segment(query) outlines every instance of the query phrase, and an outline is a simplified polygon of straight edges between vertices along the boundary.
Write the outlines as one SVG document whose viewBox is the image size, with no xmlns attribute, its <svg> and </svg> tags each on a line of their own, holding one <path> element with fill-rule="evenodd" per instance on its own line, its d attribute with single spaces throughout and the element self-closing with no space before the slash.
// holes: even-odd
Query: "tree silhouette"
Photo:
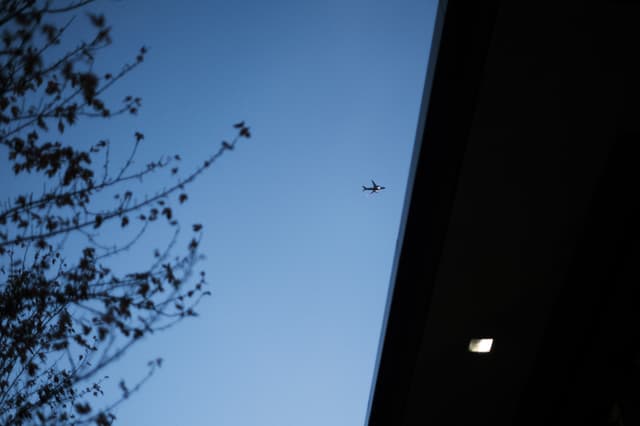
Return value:
<svg viewBox="0 0 640 426">
<path fill-rule="evenodd" d="M 235 125 L 236 137 L 229 142 L 223 141 L 218 150 L 200 165 L 183 176 L 179 171 L 180 156 L 164 157 L 136 170 L 133 160 L 145 136 L 138 131 L 133 135 L 130 155 L 114 174 L 109 172 L 110 143 L 104 139 L 84 150 L 59 141 L 68 129 L 82 119 L 102 120 L 125 114 L 137 114 L 142 99 L 128 95 L 116 107 L 103 100 L 106 91 L 143 62 L 147 50 L 142 46 L 131 61 L 116 71 L 99 75 L 94 69 L 95 57 L 111 43 L 111 32 L 104 16 L 82 12 L 93 0 L 0 0 L 0 149 L 6 150 L 18 189 L 24 177 L 38 175 L 45 183 L 42 193 L 27 192 L 0 203 L 0 425 L 111 424 L 116 417 L 110 411 L 141 386 L 161 363 L 161 358 L 150 362 L 145 377 L 130 387 L 120 381 L 121 397 L 99 410 L 92 399 L 102 394 L 103 370 L 147 334 L 168 328 L 195 313 L 194 308 L 206 293 L 204 272 L 192 279 L 203 225 L 192 224 L 190 241 L 180 255 L 175 255 L 179 226 L 171 206 L 188 202 L 185 188 L 242 138 L 250 138 L 249 128 L 242 122 Z M 131 248 L 150 227 L 163 223 L 175 230 L 173 238 L 163 250 L 153 249 L 151 264 L 136 271 L 114 272 L 117 255 Z M 136 194 L 132 184 L 160 173 L 172 175 L 173 183 L 154 192 Z M 93 29 L 90 37 L 68 48 L 66 37 L 73 20 L 87 17 Z M 97 240 L 101 233 L 113 234 L 117 229 L 133 236 L 124 243 L 106 245 Z M 82 248 L 75 256 L 66 249 L 71 241 Z"/>
</svg>

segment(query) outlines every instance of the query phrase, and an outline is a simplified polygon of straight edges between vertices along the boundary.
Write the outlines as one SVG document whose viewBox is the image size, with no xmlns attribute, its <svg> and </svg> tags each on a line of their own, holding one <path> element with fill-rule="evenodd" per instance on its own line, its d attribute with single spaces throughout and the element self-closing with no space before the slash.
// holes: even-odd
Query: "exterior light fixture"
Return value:
<svg viewBox="0 0 640 426">
<path fill-rule="evenodd" d="M 479 339 L 471 339 L 469 343 L 468 350 L 475 353 L 487 353 L 491 351 L 493 340 L 492 338 L 481 338 Z"/>
</svg>

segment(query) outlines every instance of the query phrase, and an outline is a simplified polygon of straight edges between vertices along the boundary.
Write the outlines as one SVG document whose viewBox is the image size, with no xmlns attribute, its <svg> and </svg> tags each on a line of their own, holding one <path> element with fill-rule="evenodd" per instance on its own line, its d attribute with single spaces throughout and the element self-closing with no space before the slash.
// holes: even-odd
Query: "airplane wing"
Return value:
<svg viewBox="0 0 640 426">
<path fill-rule="evenodd" d="M 377 186 L 375 182 L 372 180 L 371 179 L 372 185 L 374 188 Z"/>
</svg>

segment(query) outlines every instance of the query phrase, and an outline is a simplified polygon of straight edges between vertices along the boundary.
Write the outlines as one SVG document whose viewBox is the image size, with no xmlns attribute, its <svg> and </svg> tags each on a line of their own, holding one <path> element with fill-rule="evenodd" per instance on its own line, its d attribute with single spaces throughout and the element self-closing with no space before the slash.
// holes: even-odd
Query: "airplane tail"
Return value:
<svg viewBox="0 0 640 426">
<path fill-rule="evenodd" d="M 366 191 L 366 186 L 363 185 L 362 188 L 363 192 Z"/>
</svg>

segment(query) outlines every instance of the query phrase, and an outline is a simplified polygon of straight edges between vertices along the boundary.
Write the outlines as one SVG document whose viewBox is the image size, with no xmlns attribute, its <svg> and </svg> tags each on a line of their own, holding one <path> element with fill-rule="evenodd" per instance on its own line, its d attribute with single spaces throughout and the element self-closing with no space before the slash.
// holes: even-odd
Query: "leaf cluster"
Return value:
<svg viewBox="0 0 640 426">
<path fill-rule="evenodd" d="M 244 121 L 233 125 L 238 134 L 195 168 L 181 175 L 178 155 L 165 157 L 134 170 L 134 158 L 145 137 L 139 130 L 133 134 L 129 156 L 113 175 L 109 170 L 110 141 L 101 140 L 84 150 L 61 142 L 66 129 L 82 119 L 110 120 L 121 114 L 136 114 L 143 103 L 139 97 L 126 96 L 119 105 L 108 105 L 103 98 L 106 91 L 143 62 L 148 49 L 140 48 L 133 61 L 112 72 L 100 74 L 94 71 L 95 56 L 111 43 L 111 30 L 104 16 L 80 12 L 95 0 L 44 1 L 40 0 L 0 0 L 0 151 L 4 149 L 16 181 L 27 175 L 38 175 L 47 183 L 42 193 L 26 192 L 0 203 L 0 425 L 112 424 L 115 418 L 111 410 L 138 389 L 161 364 L 160 358 L 150 362 L 145 376 L 130 388 L 121 381 L 122 397 L 99 410 L 93 400 L 102 395 L 103 371 L 144 337 L 172 326 L 186 317 L 197 316 L 195 308 L 207 292 L 204 272 L 193 274 L 203 230 L 202 224 L 191 225 L 189 241 L 182 250 L 178 249 L 180 225 L 174 212 L 175 204 L 187 203 L 186 187 L 227 151 L 233 150 L 239 140 L 252 136 Z M 150 228 L 163 222 L 175 232 L 164 248 L 153 248 L 150 264 L 133 271 L 115 272 L 118 256 L 130 249 Z M 64 37 L 76 17 L 88 18 L 94 33 L 87 39 L 65 48 Z M 175 183 L 150 193 L 137 193 L 130 185 L 166 171 Z M 118 230 L 130 237 L 124 242 L 108 245 L 100 241 L 101 233 Z M 73 255 L 66 249 L 69 240 L 84 241 L 79 254 Z M 95 203 L 108 195 L 111 203 Z"/>
</svg>

